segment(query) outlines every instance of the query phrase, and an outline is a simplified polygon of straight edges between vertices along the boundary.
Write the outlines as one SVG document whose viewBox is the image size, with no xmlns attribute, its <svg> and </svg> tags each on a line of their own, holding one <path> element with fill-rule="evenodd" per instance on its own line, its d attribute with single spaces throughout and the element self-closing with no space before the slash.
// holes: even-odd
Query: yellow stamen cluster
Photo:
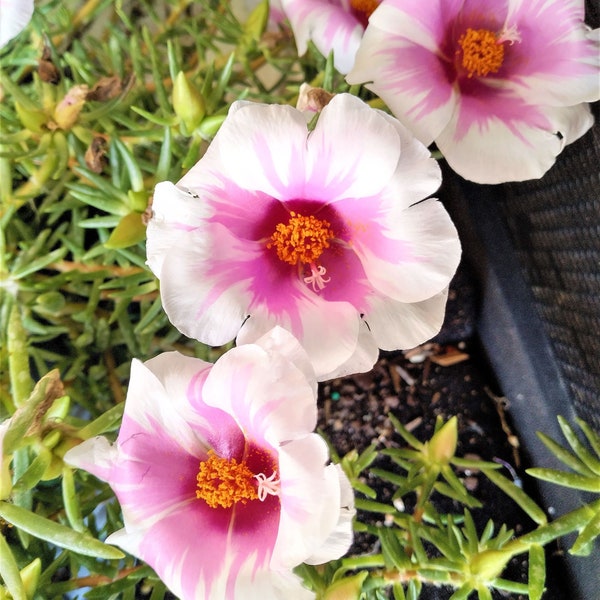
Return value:
<svg viewBox="0 0 600 600">
<path fill-rule="evenodd" d="M 485 76 L 489 74 L 498 72 L 504 60 L 504 45 L 499 42 L 495 33 L 486 29 L 480 29 L 476 30 L 469 28 L 461 36 L 458 41 L 462 49 L 462 65 L 468 72 L 468 77 L 477 76 Z"/>
<path fill-rule="evenodd" d="M 350 0 L 350 5 L 352 9 L 363 14 L 368 18 L 375 10 L 380 4 L 380 0 Z"/>
<path fill-rule="evenodd" d="M 196 498 L 204 500 L 211 508 L 228 508 L 239 502 L 244 504 L 249 500 L 253 500 L 258 498 L 254 475 L 244 461 L 239 462 L 234 458 L 229 459 L 218 457 L 213 451 L 209 451 L 208 460 L 200 462 L 197 480 Z"/>
<path fill-rule="evenodd" d="M 328 221 L 318 219 L 312 215 L 304 216 L 291 211 L 291 216 L 287 224 L 279 223 L 267 244 L 267 248 L 275 248 L 279 259 L 292 265 L 314 263 L 321 255 L 325 249 L 330 247 L 330 240 L 335 237 Z"/>
</svg>

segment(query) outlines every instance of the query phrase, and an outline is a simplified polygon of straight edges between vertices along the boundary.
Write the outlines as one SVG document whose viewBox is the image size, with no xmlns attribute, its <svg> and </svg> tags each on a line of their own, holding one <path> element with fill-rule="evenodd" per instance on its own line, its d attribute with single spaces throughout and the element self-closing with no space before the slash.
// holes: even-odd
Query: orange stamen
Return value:
<svg viewBox="0 0 600 600">
<path fill-rule="evenodd" d="M 239 502 L 244 504 L 249 500 L 253 500 L 259 498 L 255 481 L 255 476 L 243 460 L 240 464 L 235 458 L 229 459 L 218 457 L 211 449 L 207 460 L 200 462 L 197 480 L 196 498 L 204 500 L 211 508 L 229 508 Z"/>
<path fill-rule="evenodd" d="M 292 265 L 303 264 L 314 264 L 319 258 L 325 249 L 330 247 L 330 240 L 335 237 L 328 221 L 318 219 L 312 215 L 304 216 L 291 211 L 291 216 L 288 223 L 278 223 L 267 244 L 267 248 L 275 248 L 279 259 Z"/>
<path fill-rule="evenodd" d="M 462 49 L 462 65 L 468 72 L 469 79 L 474 75 L 479 76 L 485 76 L 489 74 L 498 72 L 503 63 L 504 57 L 504 47 L 503 43 L 499 41 L 495 33 L 486 29 L 480 29 L 476 30 L 469 28 L 461 36 L 458 41 Z"/>
</svg>

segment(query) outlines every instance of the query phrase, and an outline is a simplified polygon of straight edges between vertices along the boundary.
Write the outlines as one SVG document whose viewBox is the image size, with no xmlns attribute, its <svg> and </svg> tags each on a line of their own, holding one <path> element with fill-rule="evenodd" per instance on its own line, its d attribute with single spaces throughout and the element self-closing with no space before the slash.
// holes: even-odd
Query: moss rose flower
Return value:
<svg viewBox="0 0 600 600">
<path fill-rule="evenodd" d="M 277 327 L 256 343 L 230 350 L 213 365 L 172 351 L 143 363 L 134 360 L 122 424 L 116 443 L 112 446 L 103 436 L 88 440 L 67 453 L 64 460 L 93 474 L 111 485 L 123 510 L 124 528 L 106 539 L 150 564 L 168 586 L 182 600 L 210 599 L 253 600 L 257 598 L 284 600 L 314 597 L 291 571 L 302 562 L 320 564 L 344 555 L 352 540 L 353 495 L 348 481 L 338 465 L 328 465 L 328 452 L 323 438 L 312 432 L 316 424 L 316 380 L 303 350 L 289 333 Z"/>
<path fill-rule="evenodd" d="M 443 320 L 448 285 L 459 260 L 460 248 L 455 228 L 442 205 L 434 199 L 421 201 L 438 188 L 441 178 L 439 167 L 426 149 L 395 119 L 371 108 L 351 94 L 337 95 L 321 112 L 314 130 L 308 130 L 304 114 L 290 106 L 236 103 L 205 155 L 178 184 L 160 183 L 155 189 L 152 218 L 147 231 L 147 263 L 159 278 L 164 309 L 174 325 L 185 334 L 216 347 L 237 338 L 238 344 L 252 342 L 277 324 L 292 332 L 305 348 L 320 380 L 371 369 L 380 349 L 411 348 L 437 334 Z"/>
<path fill-rule="evenodd" d="M 481 183 L 495 183 L 539 178 L 551 167 L 564 146 L 580 137 L 591 127 L 593 119 L 587 103 L 600 99 L 600 30 L 591 31 L 584 23 L 584 0 L 385 0 L 371 17 L 352 70 L 346 79 L 353 84 L 367 82 L 367 86 L 384 100 L 396 116 L 427 146 L 434 140 L 452 168 L 465 178 Z"/>
</svg>

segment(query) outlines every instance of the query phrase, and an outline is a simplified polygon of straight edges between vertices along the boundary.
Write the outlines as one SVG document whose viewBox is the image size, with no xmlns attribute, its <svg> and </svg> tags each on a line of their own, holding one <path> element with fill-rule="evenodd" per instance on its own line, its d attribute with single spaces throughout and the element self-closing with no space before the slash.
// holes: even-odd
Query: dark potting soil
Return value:
<svg viewBox="0 0 600 600">
<path fill-rule="evenodd" d="M 407 446 L 395 431 L 387 414 L 392 414 L 421 441 L 431 438 L 438 414 L 445 420 L 457 415 L 459 436 L 457 456 L 505 463 L 502 475 L 523 482 L 525 490 L 535 498 L 535 484 L 523 471 L 531 465 L 511 425 L 510 411 L 487 364 L 475 332 L 477 301 L 476 286 L 467 266 L 461 265 L 452 283 L 444 327 L 432 342 L 412 352 L 383 353 L 372 372 L 326 382 L 320 386 L 319 409 L 319 428 L 341 456 L 354 449 L 360 452 L 374 442 L 379 449 Z M 479 534 L 489 519 L 494 521 L 498 529 L 503 523 L 518 536 L 535 528 L 533 521 L 509 498 L 479 473 L 457 472 L 471 493 L 482 502 L 483 508 L 471 509 Z M 547 574 L 545 600 L 562 600 L 570 597 L 565 589 L 566 573 L 557 543 L 547 547 Z M 503 577 L 522 582 L 527 580 L 527 554 L 514 557 Z M 352 554 L 380 553 L 377 538 L 359 533 L 351 550 Z M 377 501 L 390 504 L 395 487 L 373 476 L 364 481 L 377 492 Z M 453 594 L 451 588 L 427 586 L 420 595 L 423 600 L 445 600 Z M 438 511 L 462 513 L 462 507 L 438 495 Z M 384 515 L 359 512 L 358 519 L 371 523 L 381 521 Z M 494 598 L 521 599 L 527 596 L 494 592 Z M 381 456 L 376 464 L 389 470 L 394 467 Z"/>
</svg>

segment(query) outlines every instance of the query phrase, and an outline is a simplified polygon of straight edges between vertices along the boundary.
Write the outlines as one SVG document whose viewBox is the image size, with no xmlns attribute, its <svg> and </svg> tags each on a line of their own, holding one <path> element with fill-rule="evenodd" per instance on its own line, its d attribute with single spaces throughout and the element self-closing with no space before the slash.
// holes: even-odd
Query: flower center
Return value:
<svg viewBox="0 0 600 600">
<path fill-rule="evenodd" d="M 498 72 L 504 60 L 504 46 L 501 39 L 498 38 L 494 32 L 486 29 L 476 29 L 468 28 L 461 36 L 458 41 L 462 49 L 462 65 L 468 72 L 469 79 L 474 75 L 481 76 L 485 76 L 489 74 Z"/>
<path fill-rule="evenodd" d="M 196 478 L 197 482 L 196 497 L 203 500 L 212 508 L 229 508 L 239 502 L 246 504 L 248 500 L 258 499 L 263 502 L 268 495 L 280 495 L 280 482 L 276 477 L 276 471 L 268 478 L 262 473 L 256 475 L 252 472 L 244 461 L 238 462 L 235 458 L 227 459 L 218 456 L 210 449 L 207 460 L 200 462 L 199 471 Z"/>
<path fill-rule="evenodd" d="M 350 5 L 353 10 L 363 15 L 367 21 L 370 16 L 380 4 L 380 0 L 350 0 Z"/>
<path fill-rule="evenodd" d="M 278 223 L 267 244 L 267 248 L 275 248 L 279 259 L 292 265 L 314 263 L 322 254 L 325 249 L 330 247 L 330 240 L 335 237 L 328 221 L 318 219 L 312 215 L 304 216 L 291 211 L 291 216 L 287 224 Z"/>
<path fill-rule="evenodd" d="M 245 504 L 248 500 L 253 500 L 259 498 L 253 481 L 254 475 L 243 460 L 240 464 L 235 458 L 229 459 L 218 457 L 213 451 L 209 451 L 208 460 L 200 462 L 197 482 L 196 497 L 203 500 L 212 508 L 220 507 L 227 508 L 238 502 Z"/>
</svg>

